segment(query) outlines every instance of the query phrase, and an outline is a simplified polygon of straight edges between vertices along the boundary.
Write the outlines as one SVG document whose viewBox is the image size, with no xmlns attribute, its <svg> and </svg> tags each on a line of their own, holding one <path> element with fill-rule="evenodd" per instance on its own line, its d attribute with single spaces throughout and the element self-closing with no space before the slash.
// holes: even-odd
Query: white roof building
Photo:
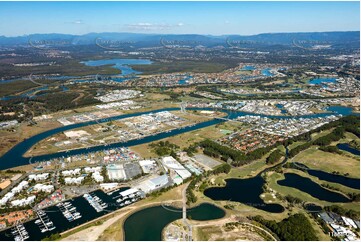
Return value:
<svg viewBox="0 0 361 242">
<path fill-rule="evenodd" d="M 20 192 L 24 189 L 28 187 L 28 183 L 27 181 L 23 181 L 21 182 L 15 187 L 10 191 L 14 194 L 16 194 Z"/>
<path fill-rule="evenodd" d="M 139 190 L 134 188 L 129 188 L 131 189 L 128 189 L 119 193 L 122 197 L 124 197 L 132 194 L 136 194 Z"/>
<path fill-rule="evenodd" d="M 64 178 L 65 184 L 81 184 L 83 182 L 84 178 L 85 177 L 82 176 L 78 177 L 68 177 Z"/>
<path fill-rule="evenodd" d="M 101 176 L 99 172 L 94 172 L 92 175 L 93 179 L 97 182 L 103 182 L 104 181 L 104 177 L 102 175 Z"/>
<path fill-rule="evenodd" d="M 52 192 L 54 190 L 54 186 L 52 185 L 37 184 L 32 188 L 36 191 L 40 191 L 48 193 Z"/>
<path fill-rule="evenodd" d="M 80 174 L 81 169 L 79 168 L 77 168 L 73 170 L 66 170 L 62 171 L 62 175 L 65 176 L 72 176 Z"/>
<path fill-rule="evenodd" d="M 107 190 L 111 190 L 116 188 L 117 186 L 118 188 L 118 183 L 101 183 L 100 186 L 102 189 Z"/>
<path fill-rule="evenodd" d="M 142 182 L 136 187 L 146 193 L 148 193 L 161 188 L 168 184 L 169 180 L 167 175 L 161 175 L 163 176 L 158 176 L 151 179 L 146 180 Z"/>
<path fill-rule="evenodd" d="M 14 193 L 10 192 L 6 193 L 5 196 L 1 199 L 0 200 L 0 205 L 2 206 L 4 205 L 10 200 L 14 197 Z"/>
<path fill-rule="evenodd" d="M 139 165 L 140 165 L 143 172 L 147 174 L 149 174 L 151 170 L 153 170 L 157 165 L 155 161 L 153 160 L 141 160 L 140 162 L 139 160 Z"/>
<path fill-rule="evenodd" d="M 166 170 L 168 171 L 170 170 L 176 172 L 183 180 L 189 177 L 191 177 L 191 173 L 184 167 L 175 159 L 171 156 L 166 156 L 168 157 L 163 157 L 162 162 L 163 165 Z"/>
<path fill-rule="evenodd" d="M 85 174 L 86 173 L 101 172 L 102 168 L 103 167 L 100 166 L 96 167 L 85 167 L 84 170 Z"/>
<path fill-rule="evenodd" d="M 33 180 L 38 181 L 45 180 L 49 177 L 49 173 L 42 173 L 40 174 L 32 174 L 28 176 L 29 181 Z"/>
<path fill-rule="evenodd" d="M 28 205 L 34 202 L 36 197 L 37 196 L 33 195 L 32 196 L 22 199 L 15 200 L 11 201 L 11 205 L 14 206 L 23 206 Z"/>
</svg>

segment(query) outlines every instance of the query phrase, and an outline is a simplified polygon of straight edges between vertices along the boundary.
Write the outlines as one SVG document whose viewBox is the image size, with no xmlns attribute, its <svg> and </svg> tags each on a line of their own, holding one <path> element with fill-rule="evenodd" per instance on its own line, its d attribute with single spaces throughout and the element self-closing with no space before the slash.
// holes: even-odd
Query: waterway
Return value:
<svg viewBox="0 0 361 242">
<path fill-rule="evenodd" d="M 146 208 L 136 212 L 131 215 L 125 220 L 123 228 L 124 228 L 125 240 L 128 241 L 161 241 L 161 233 L 165 226 L 174 221 L 182 218 L 182 209 L 169 206 L 153 206 L 155 207 Z M 219 219 L 225 216 L 225 211 L 211 204 L 203 203 L 198 206 L 187 210 L 187 214 L 190 219 L 194 220 L 203 221 L 208 220 Z"/>
<path fill-rule="evenodd" d="M 72 129 L 83 127 L 99 123 L 102 123 L 125 118 L 138 116 L 146 114 L 164 111 L 177 111 L 181 109 L 177 108 L 165 108 L 156 110 L 121 115 L 110 118 L 102 119 L 80 123 L 60 127 L 40 133 L 22 141 L 16 145 L 1 157 L 0 158 L 0 168 L 1 170 L 36 162 L 40 161 L 44 161 L 56 158 L 61 158 L 69 156 L 89 153 L 111 148 L 137 145 L 151 142 L 172 136 L 203 128 L 224 122 L 224 120 L 218 119 L 214 119 L 189 126 L 159 133 L 155 135 L 149 136 L 139 139 L 105 145 L 94 146 L 89 148 L 84 148 L 44 155 L 36 156 L 30 159 L 23 156 L 31 147 L 40 141 L 53 135 L 62 132 Z M 337 114 L 340 110 L 344 113 L 345 110 L 337 106 L 332 113 L 322 113 L 293 117 L 295 116 L 276 116 L 255 114 L 243 112 L 225 110 L 221 110 L 227 114 L 226 118 L 234 119 L 241 116 L 250 115 L 254 115 L 263 117 L 284 119 L 295 118 L 312 118 L 325 117 L 331 115 Z M 190 110 L 213 110 L 208 108 L 187 108 Z M 350 108 L 348 114 L 352 114 Z"/>
<path fill-rule="evenodd" d="M 80 62 L 88 66 L 95 66 L 112 65 L 113 68 L 121 70 L 121 75 L 124 76 L 132 74 L 140 74 L 142 73 L 137 71 L 133 69 L 132 69 L 130 65 L 148 65 L 153 63 L 148 59 L 108 59 L 104 60 L 91 60 Z"/>
</svg>

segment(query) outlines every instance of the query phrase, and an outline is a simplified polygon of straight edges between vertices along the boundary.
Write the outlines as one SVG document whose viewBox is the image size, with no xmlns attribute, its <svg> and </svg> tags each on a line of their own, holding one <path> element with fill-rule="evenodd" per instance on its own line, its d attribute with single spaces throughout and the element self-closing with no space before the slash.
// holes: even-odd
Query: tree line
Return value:
<svg viewBox="0 0 361 242">
<path fill-rule="evenodd" d="M 304 214 L 298 213 L 300 214 L 295 214 L 285 219 L 280 222 L 266 220 L 262 217 L 258 215 L 254 217 L 251 217 L 251 219 L 263 225 L 269 229 L 277 235 L 281 241 L 314 241 L 318 240 L 315 231 L 312 226 L 310 222 Z"/>
</svg>

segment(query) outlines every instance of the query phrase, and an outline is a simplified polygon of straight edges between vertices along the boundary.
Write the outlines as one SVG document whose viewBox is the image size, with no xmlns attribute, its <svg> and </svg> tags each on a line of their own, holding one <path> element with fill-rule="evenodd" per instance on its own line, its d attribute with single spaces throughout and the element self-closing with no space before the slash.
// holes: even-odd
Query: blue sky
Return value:
<svg viewBox="0 0 361 242">
<path fill-rule="evenodd" d="M 280 32 L 310 32 L 333 31 L 348 31 L 360 29 L 360 2 L 0 2 L 0 35 L 15 36 L 37 33 L 56 33 L 83 34 L 93 32 L 125 32 L 148 33 L 165 33 L 210 34 L 214 35 L 231 34 L 249 35 L 261 33 Z"/>
</svg>

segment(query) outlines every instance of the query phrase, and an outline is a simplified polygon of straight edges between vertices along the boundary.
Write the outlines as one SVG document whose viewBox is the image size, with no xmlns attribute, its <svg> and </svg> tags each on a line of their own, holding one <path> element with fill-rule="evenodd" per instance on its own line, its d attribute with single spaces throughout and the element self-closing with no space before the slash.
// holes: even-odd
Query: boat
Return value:
<svg viewBox="0 0 361 242">
<path fill-rule="evenodd" d="M 50 231 L 53 230 L 57 227 L 53 226 L 47 229 Z"/>
<path fill-rule="evenodd" d="M 41 223 L 41 220 L 39 219 L 35 221 L 35 224 L 37 224 Z"/>
<path fill-rule="evenodd" d="M 44 228 L 40 230 L 42 231 L 40 232 L 44 233 L 48 231 L 48 229 Z"/>
</svg>

